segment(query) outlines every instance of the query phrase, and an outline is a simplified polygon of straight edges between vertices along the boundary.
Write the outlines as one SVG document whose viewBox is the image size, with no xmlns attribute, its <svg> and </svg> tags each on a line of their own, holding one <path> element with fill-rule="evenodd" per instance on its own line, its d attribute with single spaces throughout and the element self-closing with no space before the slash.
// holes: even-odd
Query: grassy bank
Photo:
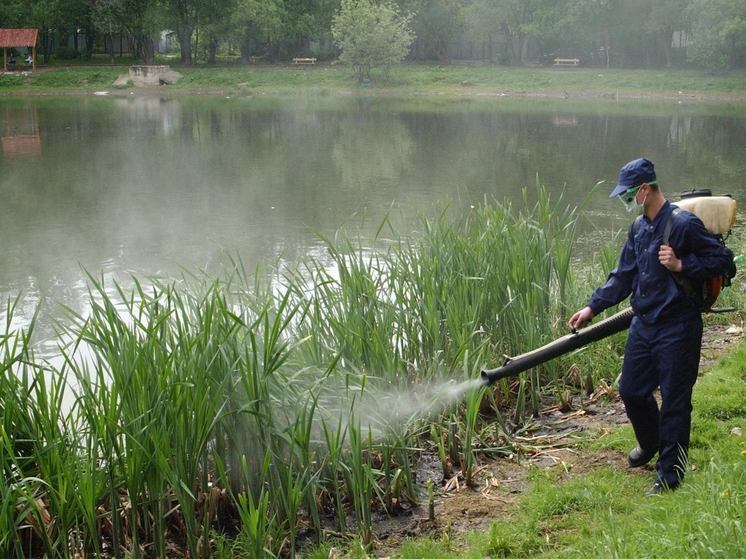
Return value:
<svg viewBox="0 0 746 559">
<path fill-rule="evenodd" d="M 598 558 L 631 559 L 661 557 L 684 558 L 741 558 L 746 548 L 746 534 L 742 529 L 746 515 L 746 408 L 746 343 L 742 342 L 733 354 L 705 373 L 695 388 L 692 445 L 690 460 L 691 470 L 679 491 L 652 498 L 641 497 L 653 477 L 636 475 L 625 468 L 599 467 L 584 475 L 567 477 L 561 467 L 534 471 L 529 488 L 509 514 L 493 522 L 488 531 L 469 534 L 455 541 L 446 537 L 408 541 L 393 557 L 442 559 L 495 557 Z M 629 427 L 623 427 L 602 438 L 578 446 L 578 453 L 600 448 L 610 448 L 623 453 L 634 445 L 634 437 Z M 354 550 L 349 557 L 363 556 Z M 324 557 L 323 550 L 316 557 Z"/>
<path fill-rule="evenodd" d="M 393 70 L 388 81 L 374 78 L 371 84 L 360 85 L 356 82 L 350 69 L 339 65 L 320 64 L 316 66 L 273 65 L 202 67 L 173 67 L 185 76 L 176 85 L 159 87 L 158 92 L 184 93 L 200 91 L 240 94 L 350 94 L 442 95 L 458 97 L 498 96 L 547 96 L 559 98 L 578 98 L 633 99 L 642 98 L 688 100 L 696 99 L 746 100 L 746 73 L 714 74 L 685 70 L 630 70 L 587 68 L 514 68 L 486 65 L 404 65 Z M 0 94 L 85 92 L 110 89 L 117 76 L 127 73 L 127 66 L 47 66 L 30 75 L 8 74 L 0 77 Z"/>
</svg>

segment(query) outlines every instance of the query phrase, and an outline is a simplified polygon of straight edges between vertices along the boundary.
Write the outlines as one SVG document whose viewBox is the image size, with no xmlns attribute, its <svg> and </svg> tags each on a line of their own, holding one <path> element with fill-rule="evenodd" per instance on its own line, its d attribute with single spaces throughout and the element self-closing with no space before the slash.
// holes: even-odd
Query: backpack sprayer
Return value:
<svg viewBox="0 0 746 559">
<path fill-rule="evenodd" d="M 510 377 L 591 343 L 628 329 L 634 316 L 632 309 L 628 308 L 592 325 L 559 338 L 539 348 L 515 357 L 507 357 L 501 367 L 481 371 L 481 378 L 484 385 L 492 384 L 501 379 Z M 736 219 L 736 202 L 731 196 L 712 196 L 711 191 L 707 189 L 682 192 L 682 200 L 674 204 L 681 209 L 695 214 L 700 218 L 708 231 L 722 242 L 727 238 Z M 730 276 L 717 276 L 703 283 L 705 311 L 721 312 L 725 310 L 711 308 L 722 287 L 730 284 Z"/>
</svg>

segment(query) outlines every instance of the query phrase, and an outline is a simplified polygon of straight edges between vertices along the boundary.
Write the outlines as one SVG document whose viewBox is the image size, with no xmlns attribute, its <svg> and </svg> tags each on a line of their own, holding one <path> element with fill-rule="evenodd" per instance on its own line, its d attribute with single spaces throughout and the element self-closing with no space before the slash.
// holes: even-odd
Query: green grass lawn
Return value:
<svg viewBox="0 0 746 559">
<path fill-rule="evenodd" d="M 257 92 L 279 94 L 338 93 L 353 91 L 372 94 L 471 96 L 519 96 L 539 94 L 555 96 L 621 98 L 656 97 L 691 99 L 712 97 L 746 99 L 746 73 L 742 72 L 716 75 L 688 70 L 627 70 L 596 68 L 516 68 L 488 65 L 440 65 L 406 64 L 393 69 L 388 80 L 375 75 L 372 81 L 363 85 L 357 82 L 350 68 L 340 65 L 293 66 L 289 64 L 270 65 L 171 66 L 185 76 L 176 85 L 164 87 L 163 91 L 215 90 L 250 93 Z M 65 66 L 48 65 L 29 75 L 11 74 L 0 76 L 0 93 L 84 91 L 111 88 L 113 80 L 127 71 L 127 64 L 87 66 L 77 63 Z"/>
</svg>

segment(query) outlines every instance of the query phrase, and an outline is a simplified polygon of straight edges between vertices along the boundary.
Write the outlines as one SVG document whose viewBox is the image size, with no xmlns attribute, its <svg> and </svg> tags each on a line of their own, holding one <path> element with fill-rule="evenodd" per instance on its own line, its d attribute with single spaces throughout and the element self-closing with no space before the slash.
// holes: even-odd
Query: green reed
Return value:
<svg viewBox="0 0 746 559">
<path fill-rule="evenodd" d="M 238 509 L 241 522 L 241 541 L 245 543 L 244 547 L 250 557 L 262 558 L 267 557 L 272 557 L 273 532 L 272 527 L 273 521 L 270 503 L 270 493 L 262 482 L 258 495 L 254 497 L 254 492 L 246 490 L 239 493 L 237 497 Z M 271 455 L 268 450 L 264 455 L 261 467 L 261 479 L 267 479 L 271 463 Z M 242 463 L 243 474 L 245 478 L 253 477 L 249 470 L 249 466 L 244 456 Z"/>
<path fill-rule="evenodd" d="M 33 370 L 30 337 L 33 329 L 34 320 L 27 331 L 11 329 L 14 313 L 20 299 L 13 300 L 9 298 L 6 303 L 6 320 L 4 331 L 0 336 L 0 397 L 2 416 L 2 439 L 0 447 L 3 474 L 1 483 L 2 503 L 0 507 L 0 550 L 4 556 L 12 553 L 17 557 L 22 557 L 29 548 L 28 542 L 34 537 L 33 526 L 42 527 L 41 515 L 35 499 L 36 491 L 43 486 L 43 481 L 26 473 L 34 470 L 33 450 L 35 429 L 31 391 L 28 385 Z M 39 535 L 46 536 L 45 530 Z"/>
<path fill-rule="evenodd" d="M 372 436 L 369 429 L 367 436 L 353 417 L 349 427 L 349 452 L 343 468 L 344 477 L 349 499 L 352 503 L 358 526 L 358 533 L 363 546 L 368 546 L 373 542 L 371 507 L 374 494 L 380 494 L 380 487 L 376 480 L 376 476 L 371 463 Z"/>
<path fill-rule="evenodd" d="M 473 390 L 466 394 L 465 403 L 463 439 L 461 451 L 461 457 L 462 471 L 464 475 L 464 480 L 467 485 L 471 486 L 473 482 L 473 475 L 476 464 L 476 457 L 474 451 L 474 440 L 476 435 L 478 416 L 481 402 L 484 395 L 484 389 Z M 464 366 L 465 372 L 468 372 L 468 360 L 466 355 L 464 362 Z"/>
<path fill-rule="evenodd" d="M 521 208 L 489 204 L 454 217 L 447 212 L 418 222 L 418 231 L 377 240 L 377 249 L 343 237 L 326 240 L 329 259 L 305 259 L 295 270 L 267 281 L 240 268 L 224 279 L 188 277 L 178 281 L 134 280 L 131 289 L 90 276 L 89 306 L 84 314 L 69 311 L 60 322 L 61 367 L 38 360 L 29 349 L 32 329 L 11 332 L 10 317 L 0 341 L 0 391 L 3 425 L 0 458 L 4 472 L 0 526 L 20 537 L 0 536 L 0 552 L 18 557 L 30 550 L 58 558 L 102 553 L 105 545 L 115 557 L 163 556 L 174 542 L 192 557 L 211 555 L 210 541 L 216 532 L 235 533 L 236 547 L 249 556 L 296 555 L 301 526 L 323 538 L 322 515 L 334 514 L 339 532 L 348 533 L 350 515 L 363 546 L 373 541 L 373 510 L 396 514 L 404 503 L 416 503 L 415 463 L 421 449 L 436 445 L 447 475 L 458 464 L 467 483 L 472 481 L 477 451 L 500 452 L 513 425 L 537 410 L 542 387 L 559 376 L 548 366 L 486 390 L 471 391 L 442 402 L 421 387 L 438 384 L 460 370 L 463 379 L 474 378 L 482 366 L 501 361 L 503 354 L 522 353 L 551 338 L 573 287 L 569 261 L 574 241 L 575 216 L 539 188 L 535 203 L 525 195 Z M 508 404 L 515 412 L 509 422 L 500 411 Z"/>
</svg>

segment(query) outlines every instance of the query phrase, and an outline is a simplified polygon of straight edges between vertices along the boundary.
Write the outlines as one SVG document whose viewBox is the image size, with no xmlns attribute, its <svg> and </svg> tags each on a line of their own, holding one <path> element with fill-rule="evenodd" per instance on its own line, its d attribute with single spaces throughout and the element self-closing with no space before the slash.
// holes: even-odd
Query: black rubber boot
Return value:
<svg viewBox="0 0 746 559">
<path fill-rule="evenodd" d="M 678 485 L 667 485 L 664 481 L 656 480 L 652 487 L 645 494 L 646 497 L 657 496 L 669 491 L 673 491 L 677 489 Z"/>
<path fill-rule="evenodd" d="M 646 497 L 658 496 L 665 492 L 667 488 L 664 484 L 657 480 L 652 486 L 645 494 Z"/>
<path fill-rule="evenodd" d="M 650 462 L 656 454 L 658 452 L 655 450 L 649 451 L 645 450 L 640 447 L 637 447 L 631 451 L 628 456 L 628 461 L 631 468 L 640 467 Z"/>
</svg>

